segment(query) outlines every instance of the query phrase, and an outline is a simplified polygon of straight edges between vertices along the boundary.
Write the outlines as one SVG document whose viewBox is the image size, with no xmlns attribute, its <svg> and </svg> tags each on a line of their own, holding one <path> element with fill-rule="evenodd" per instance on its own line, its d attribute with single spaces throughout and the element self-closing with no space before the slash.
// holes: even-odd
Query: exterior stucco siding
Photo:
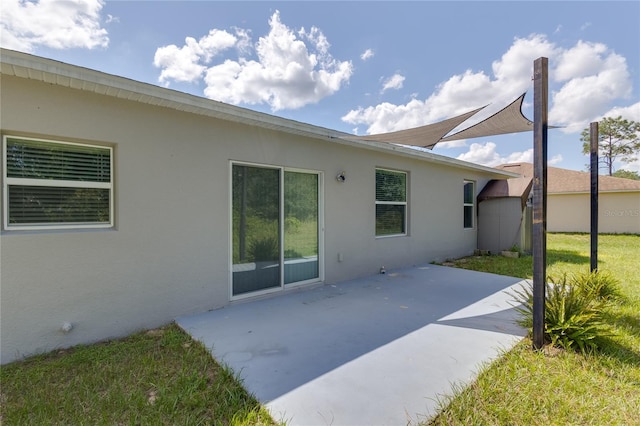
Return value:
<svg viewBox="0 0 640 426">
<path fill-rule="evenodd" d="M 598 233 L 627 233 L 640 234 L 640 192 L 608 192 L 598 194 Z M 551 232 L 590 232 L 590 194 L 584 193 L 577 194 L 548 194 L 547 229 Z"/>
<path fill-rule="evenodd" d="M 323 175 L 325 284 L 376 273 L 383 264 L 387 269 L 471 254 L 476 247 L 477 229 L 463 230 L 463 180 L 475 180 L 477 193 L 492 176 L 480 171 L 438 164 L 191 114 L 3 75 L 0 130 L 2 134 L 104 145 L 114 147 L 115 228 L 104 230 L 2 231 L 0 244 L 1 288 L 1 363 L 34 353 L 126 335 L 132 332 L 164 324 L 178 316 L 222 307 L 230 301 L 230 163 L 236 161 L 320 171 Z M 409 172 L 409 225 L 407 237 L 375 238 L 375 171 L 376 166 Z M 344 169 L 348 181 L 338 184 L 334 175 Z M 59 330 L 66 320 L 74 325 L 68 334 Z"/>
</svg>

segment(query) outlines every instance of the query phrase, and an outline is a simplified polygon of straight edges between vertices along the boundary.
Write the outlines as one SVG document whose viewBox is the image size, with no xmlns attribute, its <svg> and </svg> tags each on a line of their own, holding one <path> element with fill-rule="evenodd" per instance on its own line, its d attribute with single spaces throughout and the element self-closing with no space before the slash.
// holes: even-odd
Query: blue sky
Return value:
<svg viewBox="0 0 640 426">
<path fill-rule="evenodd" d="M 640 122 L 640 1 L 585 1 L 496 1 L 329 2 L 293 1 L 282 2 L 41 0 L 3 0 L 0 10 L 0 43 L 3 47 L 18 50 L 328 128 L 359 134 L 387 132 L 427 124 L 488 104 L 494 109 L 503 107 L 527 90 L 523 112 L 532 120 L 533 89 L 531 79 L 535 58 L 549 57 L 549 121 L 564 128 L 549 131 L 548 162 L 559 167 L 583 171 L 589 159 L 581 153 L 580 131 L 604 116 L 619 116 Z M 432 152 L 486 165 L 532 160 L 532 133 L 523 133 L 439 144 Z M 629 164 L 616 163 L 617 168 L 640 171 L 640 159 Z"/>
</svg>

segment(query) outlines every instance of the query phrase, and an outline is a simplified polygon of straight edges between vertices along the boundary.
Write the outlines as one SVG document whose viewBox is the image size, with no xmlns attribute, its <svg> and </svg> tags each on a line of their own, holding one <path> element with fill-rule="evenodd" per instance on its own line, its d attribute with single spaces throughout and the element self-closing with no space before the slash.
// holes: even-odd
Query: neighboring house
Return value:
<svg viewBox="0 0 640 426">
<path fill-rule="evenodd" d="M 547 167 L 547 231 L 552 232 L 590 232 L 590 173 L 575 171 L 553 167 Z M 598 179 L 598 233 L 623 233 L 640 234 L 640 181 L 600 175 Z M 533 166 L 530 162 L 500 165 L 496 168 L 519 174 L 526 180 L 531 180 L 533 176 Z M 481 213 L 484 202 L 480 206 Z"/>
<path fill-rule="evenodd" d="M 1 55 L 2 213 L 3 219 L 0 247 L 1 277 L 1 363 L 6 363 L 34 353 L 121 336 L 169 322 L 177 316 L 219 308 L 238 300 L 323 283 L 334 283 L 387 269 L 469 255 L 477 247 L 476 196 L 488 181 L 516 176 L 506 172 L 387 143 L 350 140 L 347 134 L 257 112 L 147 84 L 14 51 L 2 50 Z"/>
</svg>

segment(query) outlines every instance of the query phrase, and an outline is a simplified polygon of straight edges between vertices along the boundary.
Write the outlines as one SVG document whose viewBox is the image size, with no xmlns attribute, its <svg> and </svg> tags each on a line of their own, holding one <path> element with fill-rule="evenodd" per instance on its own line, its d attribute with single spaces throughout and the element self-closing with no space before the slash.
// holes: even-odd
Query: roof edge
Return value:
<svg viewBox="0 0 640 426">
<path fill-rule="evenodd" d="M 325 141 L 380 151 L 430 162 L 487 173 L 505 178 L 516 177 L 517 174 L 432 153 L 382 142 L 354 140 L 351 134 L 248 109 L 163 87 L 55 60 L 0 47 L 0 74 L 10 75 L 104 95 L 156 106 L 164 107 L 225 120 L 308 137 Z"/>
</svg>

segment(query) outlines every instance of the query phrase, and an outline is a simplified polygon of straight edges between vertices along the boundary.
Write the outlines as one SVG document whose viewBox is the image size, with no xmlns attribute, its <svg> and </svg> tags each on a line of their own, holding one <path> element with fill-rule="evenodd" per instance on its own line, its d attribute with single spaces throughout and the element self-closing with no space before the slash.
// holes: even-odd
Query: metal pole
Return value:
<svg viewBox="0 0 640 426">
<path fill-rule="evenodd" d="M 591 194 L 591 249 L 590 260 L 591 272 L 597 271 L 598 259 L 597 249 L 598 245 L 598 173 L 599 169 L 598 158 L 598 151 L 599 137 L 598 122 L 592 122 L 590 125 L 590 160 L 591 182 L 590 188 Z"/>
<path fill-rule="evenodd" d="M 547 139 L 548 81 L 548 58 L 542 57 L 534 61 L 534 150 L 533 215 L 532 239 L 533 273 L 533 350 L 543 349 L 544 343 L 546 268 L 546 233 L 547 169 Z"/>
</svg>

